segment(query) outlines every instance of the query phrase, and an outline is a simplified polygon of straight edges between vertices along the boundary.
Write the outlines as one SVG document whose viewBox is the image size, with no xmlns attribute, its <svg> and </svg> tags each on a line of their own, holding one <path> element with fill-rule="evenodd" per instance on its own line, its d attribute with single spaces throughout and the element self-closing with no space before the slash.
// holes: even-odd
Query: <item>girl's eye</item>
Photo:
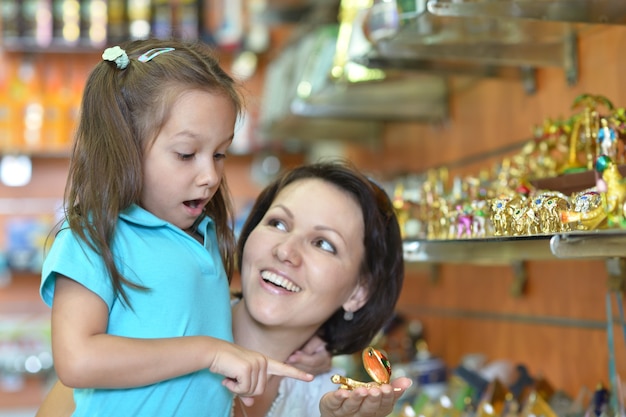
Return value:
<svg viewBox="0 0 626 417">
<path fill-rule="evenodd" d="M 316 247 L 322 248 L 321 249 L 334 254 L 336 253 L 336 250 L 334 246 L 328 241 L 323 239 L 320 239 L 313 242 Z"/>
<path fill-rule="evenodd" d="M 188 154 L 178 153 L 178 157 L 179 159 L 184 161 L 191 160 L 195 155 L 194 153 Z"/>
<path fill-rule="evenodd" d="M 226 158 L 226 154 L 222 153 L 218 153 L 214 154 L 214 159 L 218 160 L 222 160 Z"/>
</svg>

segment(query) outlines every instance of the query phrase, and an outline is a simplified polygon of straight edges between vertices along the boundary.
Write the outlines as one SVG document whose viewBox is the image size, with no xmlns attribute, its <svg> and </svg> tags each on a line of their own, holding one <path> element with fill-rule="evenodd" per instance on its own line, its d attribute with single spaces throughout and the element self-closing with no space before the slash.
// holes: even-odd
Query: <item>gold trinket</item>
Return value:
<svg viewBox="0 0 626 417">
<path fill-rule="evenodd" d="M 332 375 L 331 381 L 336 384 L 340 384 L 342 389 L 352 390 L 361 387 L 371 388 L 374 387 L 389 383 L 391 375 L 391 366 L 386 356 L 376 349 L 370 346 L 363 350 L 362 357 L 364 367 L 368 374 L 374 381 L 370 382 L 363 382 L 336 374 Z"/>
</svg>

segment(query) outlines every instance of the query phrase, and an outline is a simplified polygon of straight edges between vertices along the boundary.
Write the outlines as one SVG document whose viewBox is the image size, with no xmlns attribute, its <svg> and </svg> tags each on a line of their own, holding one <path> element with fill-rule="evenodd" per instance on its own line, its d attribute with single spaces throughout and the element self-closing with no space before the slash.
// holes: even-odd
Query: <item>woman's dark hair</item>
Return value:
<svg viewBox="0 0 626 417">
<path fill-rule="evenodd" d="M 240 271 L 244 247 L 250 234 L 260 222 L 279 193 L 289 184 L 304 179 L 321 179 L 352 195 L 361 208 L 364 224 L 364 255 L 361 267 L 361 282 L 368 291 L 368 301 L 355 313 L 352 321 L 344 320 L 344 310 L 340 308 L 321 326 L 318 333 L 327 343 L 327 348 L 333 355 L 354 353 L 365 348 L 393 315 L 394 309 L 402 287 L 404 271 L 402 240 L 399 226 L 392 203 L 385 191 L 362 174 L 347 162 L 341 161 L 332 161 L 301 166 L 286 172 L 264 189 L 258 197 L 245 224 L 241 231 L 238 243 L 238 264 Z"/>
<path fill-rule="evenodd" d="M 120 212 L 134 204 L 139 204 L 143 183 L 143 152 L 155 140 L 179 97 L 186 92 L 199 90 L 229 98 L 237 115 L 241 114 L 243 102 L 236 83 L 221 67 L 211 48 L 199 42 L 185 42 L 174 40 L 147 39 L 129 42 L 121 46 L 129 57 L 128 66 L 121 70 L 111 61 L 100 61 L 89 75 L 82 98 L 79 121 L 71 156 L 68 180 L 65 191 L 65 212 L 70 229 L 103 258 L 114 289 L 127 301 L 124 284 L 134 288 L 143 288 L 125 278 L 116 267 L 114 255 L 110 247 Z M 218 190 L 203 211 L 215 221 L 220 250 L 229 279 L 234 268 L 235 241 L 232 231 L 232 211 L 229 192 L 224 177 Z M 141 55 L 155 48 L 175 48 L 144 63 L 137 60 Z"/>
</svg>

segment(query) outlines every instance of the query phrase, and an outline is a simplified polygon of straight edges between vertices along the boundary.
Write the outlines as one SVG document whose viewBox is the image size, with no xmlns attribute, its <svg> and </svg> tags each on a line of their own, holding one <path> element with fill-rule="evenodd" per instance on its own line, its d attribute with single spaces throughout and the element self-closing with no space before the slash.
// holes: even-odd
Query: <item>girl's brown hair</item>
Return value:
<svg viewBox="0 0 626 417">
<path fill-rule="evenodd" d="M 114 62 L 102 61 L 95 66 L 88 78 L 82 98 L 79 122 L 72 151 L 64 201 L 67 221 L 71 230 L 102 257 L 115 290 L 128 302 L 123 286 L 144 288 L 124 278 L 116 266 L 114 256 L 110 247 L 120 212 L 134 204 L 139 204 L 143 183 L 142 157 L 144 150 L 154 141 L 165 122 L 176 99 L 184 92 L 191 90 L 201 90 L 231 98 L 237 114 L 242 115 L 243 99 L 234 80 L 220 66 L 211 49 L 202 43 L 151 39 L 130 42 L 121 46 L 131 60 L 125 69 L 118 69 Z M 228 277 L 232 277 L 235 242 L 232 230 L 232 209 L 229 191 L 224 178 L 219 189 L 204 210 L 215 222 L 220 250 Z M 157 56 L 147 62 L 138 62 L 138 57 L 154 48 L 174 48 L 174 50 Z"/>
</svg>

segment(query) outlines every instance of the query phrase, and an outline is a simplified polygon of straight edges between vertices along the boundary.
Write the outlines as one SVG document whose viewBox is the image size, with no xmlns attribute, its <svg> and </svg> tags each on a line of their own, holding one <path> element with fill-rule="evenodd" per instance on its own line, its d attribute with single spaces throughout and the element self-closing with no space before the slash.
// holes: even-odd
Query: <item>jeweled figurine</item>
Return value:
<svg viewBox="0 0 626 417">
<path fill-rule="evenodd" d="M 363 365 L 368 374 L 374 381 L 370 382 L 362 382 L 336 374 L 331 376 L 331 381 L 336 384 L 340 384 L 342 389 L 352 390 L 361 387 L 369 388 L 378 386 L 389 383 L 391 375 L 391 366 L 387 357 L 378 350 L 370 346 L 364 349 L 362 355 Z"/>
<path fill-rule="evenodd" d="M 609 126 L 608 122 L 606 118 L 600 118 L 601 126 L 597 134 L 598 152 L 598 156 L 605 155 L 609 157 L 613 160 L 615 160 L 617 156 L 617 135 L 616 130 Z"/>
<path fill-rule="evenodd" d="M 601 199 L 601 204 L 587 211 L 582 212 L 574 211 L 565 211 L 561 212 L 561 220 L 565 223 L 576 223 L 579 230 L 590 230 L 617 227 L 626 227 L 626 185 L 619 171 L 617 166 L 608 156 L 602 155 L 597 159 L 595 167 L 596 171 L 602 176 L 595 187 L 599 194 Z"/>
</svg>

